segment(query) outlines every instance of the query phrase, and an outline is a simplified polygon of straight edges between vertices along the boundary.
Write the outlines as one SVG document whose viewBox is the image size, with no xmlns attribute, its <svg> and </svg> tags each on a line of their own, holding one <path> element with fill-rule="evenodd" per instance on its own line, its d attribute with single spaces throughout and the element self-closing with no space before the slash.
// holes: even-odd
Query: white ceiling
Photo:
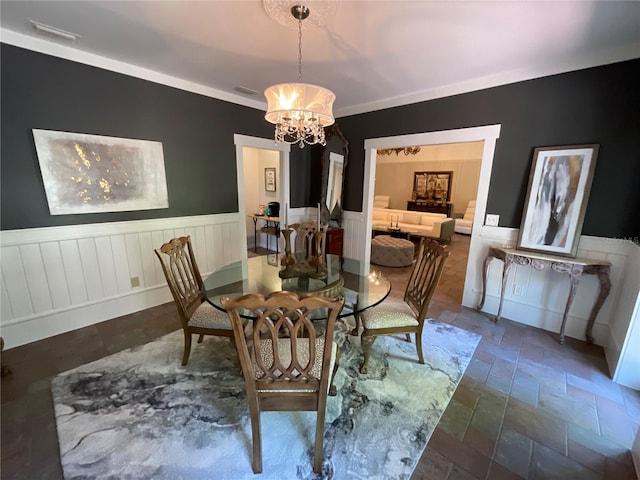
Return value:
<svg viewBox="0 0 640 480">
<path fill-rule="evenodd" d="M 303 31 L 303 82 L 321 85 L 336 92 L 335 116 L 352 114 L 633 58 L 640 58 L 640 1 L 338 1 L 337 11 L 324 26 Z M 278 24 L 267 15 L 260 0 L 229 1 L 0 1 L 1 41 L 174 85 L 257 108 L 266 108 L 262 91 L 271 84 L 297 81 L 298 31 Z M 41 35 L 27 22 L 29 18 L 82 36 L 74 42 Z M 233 90 L 240 85 L 260 92 L 253 96 L 242 95 Z M 304 2 L 313 10 L 315 1 Z M 279 0 L 286 5 L 298 2 Z"/>
</svg>

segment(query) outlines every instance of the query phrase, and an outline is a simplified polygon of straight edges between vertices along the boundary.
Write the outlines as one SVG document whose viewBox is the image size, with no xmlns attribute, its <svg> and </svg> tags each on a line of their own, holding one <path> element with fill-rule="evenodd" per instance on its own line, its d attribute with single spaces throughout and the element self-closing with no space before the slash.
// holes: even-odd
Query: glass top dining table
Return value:
<svg viewBox="0 0 640 480">
<path fill-rule="evenodd" d="M 309 292 L 331 297 L 343 295 L 346 301 L 339 317 L 346 317 L 363 311 L 383 301 L 389 294 L 391 287 L 390 281 L 382 272 L 373 266 L 362 269 L 359 261 L 332 255 L 324 255 L 320 266 L 310 264 L 300 255 L 295 256 L 296 263 L 287 267 L 281 266 L 282 254 L 270 254 L 240 260 L 225 266 L 208 276 L 204 282 L 208 301 L 215 307 L 223 311 L 222 299 L 226 297 L 232 298 L 251 293 L 267 295 L 273 292 L 285 290 L 303 294 Z"/>
</svg>

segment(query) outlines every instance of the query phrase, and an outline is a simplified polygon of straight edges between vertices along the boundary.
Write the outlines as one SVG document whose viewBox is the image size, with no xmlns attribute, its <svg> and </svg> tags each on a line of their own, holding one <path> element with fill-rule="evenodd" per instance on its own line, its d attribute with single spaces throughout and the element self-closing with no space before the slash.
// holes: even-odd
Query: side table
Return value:
<svg viewBox="0 0 640 480">
<path fill-rule="evenodd" d="M 269 237 L 271 236 L 275 237 L 276 247 L 276 252 L 279 253 L 280 220 L 279 217 L 271 217 L 264 215 L 251 214 L 246 215 L 253 220 L 254 228 L 254 251 L 257 251 L 257 232 L 259 231 L 267 236 L 267 248 L 269 248 Z M 264 221 L 265 225 L 258 230 L 257 225 L 258 220 Z"/>
<path fill-rule="evenodd" d="M 493 258 L 503 261 L 502 281 L 498 311 L 493 321 L 496 322 L 500 319 L 504 296 L 509 270 L 514 263 L 518 265 L 526 265 L 540 271 L 550 270 L 569 274 L 571 284 L 569 294 L 563 315 L 560 331 L 559 343 L 564 345 L 565 337 L 564 332 L 568 313 L 576 293 L 578 285 L 583 274 L 597 274 L 600 284 L 599 292 L 591 311 L 586 329 L 586 339 L 588 343 L 592 344 L 594 340 L 591 332 L 597 315 L 608 295 L 611 287 L 609 275 L 611 264 L 607 261 L 583 258 L 570 258 L 500 247 L 490 247 L 483 265 L 482 283 L 482 298 L 476 309 L 480 311 L 484 304 L 486 292 L 486 280 L 488 265 Z"/>
</svg>

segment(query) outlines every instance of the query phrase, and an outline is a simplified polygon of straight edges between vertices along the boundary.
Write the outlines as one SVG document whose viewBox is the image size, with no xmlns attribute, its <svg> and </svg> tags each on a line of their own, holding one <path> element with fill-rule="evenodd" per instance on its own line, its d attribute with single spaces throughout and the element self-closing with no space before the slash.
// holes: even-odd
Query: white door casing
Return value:
<svg viewBox="0 0 640 480">
<path fill-rule="evenodd" d="M 290 148 L 290 144 L 275 144 L 272 139 L 266 139 L 258 137 L 254 137 L 238 134 L 234 134 L 234 143 L 236 146 L 236 161 L 237 177 L 238 199 L 238 210 L 241 215 L 245 215 L 244 186 L 244 157 L 243 148 L 247 147 L 266 150 L 274 150 L 279 152 L 279 163 L 280 191 L 279 200 L 282 209 L 286 205 L 290 205 L 289 159 Z M 239 226 L 240 228 L 240 240 L 242 243 L 241 249 L 245 252 L 247 251 L 247 241 L 246 222 L 242 221 Z"/>
<path fill-rule="evenodd" d="M 372 212 L 375 186 L 376 157 L 378 149 L 389 148 L 397 148 L 416 145 L 426 145 L 480 141 L 484 142 L 473 226 L 465 281 L 465 285 L 462 304 L 469 307 L 474 307 L 477 302 L 477 295 L 473 294 L 473 280 L 478 273 L 476 268 L 481 253 L 480 230 L 479 226 L 483 225 L 485 214 L 496 142 L 500 134 L 501 124 L 491 125 L 389 137 L 383 137 L 365 140 L 365 159 L 363 185 L 363 222 L 361 222 L 361 238 L 365 239 L 361 260 L 364 265 L 368 265 L 370 260 Z"/>
</svg>

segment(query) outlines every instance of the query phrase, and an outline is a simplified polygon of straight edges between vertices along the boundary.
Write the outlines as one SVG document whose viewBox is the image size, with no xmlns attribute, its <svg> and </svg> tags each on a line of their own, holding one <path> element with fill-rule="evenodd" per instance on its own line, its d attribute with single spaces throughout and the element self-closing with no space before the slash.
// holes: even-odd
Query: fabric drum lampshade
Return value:
<svg viewBox="0 0 640 480">
<path fill-rule="evenodd" d="M 320 126 L 325 127 L 334 123 L 332 109 L 335 96 L 331 91 L 322 87 L 310 84 L 296 83 L 286 83 L 270 86 L 264 93 L 268 104 L 265 119 L 274 124 L 285 123 L 296 121 L 304 125 L 315 118 Z"/>
</svg>

